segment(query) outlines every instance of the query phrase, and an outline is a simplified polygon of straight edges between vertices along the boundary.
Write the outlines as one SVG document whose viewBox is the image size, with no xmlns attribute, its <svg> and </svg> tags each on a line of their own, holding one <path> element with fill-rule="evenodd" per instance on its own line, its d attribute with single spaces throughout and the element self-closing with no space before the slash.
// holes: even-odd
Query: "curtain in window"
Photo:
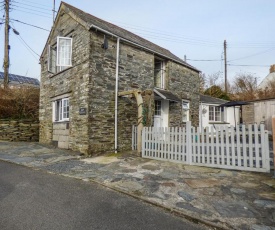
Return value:
<svg viewBox="0 0 275 230">
<path fill-rule="evenodd" d="M 58 56 L 57 65 L 60 66 L 71 66 L 71 38 L 63 38 L 59 37 L 58 40 Z"/>
</svg>

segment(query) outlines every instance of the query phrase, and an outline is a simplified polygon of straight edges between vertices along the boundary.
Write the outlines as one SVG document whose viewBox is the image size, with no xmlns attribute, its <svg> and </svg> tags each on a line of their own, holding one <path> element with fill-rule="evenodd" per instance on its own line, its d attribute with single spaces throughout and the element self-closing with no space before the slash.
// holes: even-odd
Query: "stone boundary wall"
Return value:
<svg viewBox="0 0 275 230">
<path fill-rule="evenodd" d="M 39 121 L 27 120 L 6 120 L 0 119 L 0 140 L 5 141 L 11 141 L 18 142 L 22 141 L 31 142 L 38 142 L 39 140 Z"/>
</svg>

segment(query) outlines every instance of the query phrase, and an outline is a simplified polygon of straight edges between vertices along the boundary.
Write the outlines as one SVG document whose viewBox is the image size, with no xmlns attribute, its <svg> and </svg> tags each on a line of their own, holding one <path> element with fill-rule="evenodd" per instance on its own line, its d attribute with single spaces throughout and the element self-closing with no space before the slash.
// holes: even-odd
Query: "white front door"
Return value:
<svg viewBox="0 0 275 230">
<path fill-rule="evenodd" d="M 168 127 L 168 121 L 169 105 L 169 101 L 167 100 L 156 100 L 155 102 L 155 106 L 154 123 L 154 127 Z"/>
<path fill-rule="evenodd" d="M 162 101 L 160 100 L 156 100 L 155 103 L 155 107 L 154 122 L 154 127 L 162 127 Z"/>
</svg>

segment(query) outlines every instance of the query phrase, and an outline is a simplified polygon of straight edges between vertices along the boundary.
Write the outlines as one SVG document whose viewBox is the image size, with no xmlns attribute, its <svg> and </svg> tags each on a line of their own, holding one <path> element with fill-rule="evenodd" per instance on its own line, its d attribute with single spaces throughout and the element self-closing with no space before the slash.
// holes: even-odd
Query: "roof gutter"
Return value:
<svg viewBox="0 0 275 230">
<path fill-rule="evenodd" d="M 151 49 L 128 40 L 121 37 L 101 28 L 92 24 L 90 27 L 90 31 L 93 28 L 102 32 L 111 36 L 118 38 L 120 38 L 121 41 L 124 41 L 135 46 L 151 52 L 153 53 L 171 60 L 177 63 L 181 64 L 198 72 L 202 72 L 194 68 L 193 68 L 185 63 L 179 61 L 165 55 L 155 51 Z"/>
</svg>

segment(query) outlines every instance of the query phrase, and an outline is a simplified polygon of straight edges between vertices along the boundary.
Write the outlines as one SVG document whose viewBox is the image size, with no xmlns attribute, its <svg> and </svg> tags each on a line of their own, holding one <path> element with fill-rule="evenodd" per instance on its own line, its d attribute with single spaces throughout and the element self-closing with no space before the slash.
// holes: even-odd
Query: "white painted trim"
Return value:
<svg viewBox="0 0 275 230">
<path fill-rule="evenodd" d="M 56 62 L 56 66 L 64 66 L 68 67 L 72 66 L 72 38 L 68 37 L 63 37 L 57 36 L 57 47 Z M 60 39 L 69 40 L 70 40 L 70 50 L 71 48 L 70 53 L 71 57 L 70 58 L 70 64 L 68 65 L 61 65 L 59 62 L 59 41 Z"/>
</svg>

